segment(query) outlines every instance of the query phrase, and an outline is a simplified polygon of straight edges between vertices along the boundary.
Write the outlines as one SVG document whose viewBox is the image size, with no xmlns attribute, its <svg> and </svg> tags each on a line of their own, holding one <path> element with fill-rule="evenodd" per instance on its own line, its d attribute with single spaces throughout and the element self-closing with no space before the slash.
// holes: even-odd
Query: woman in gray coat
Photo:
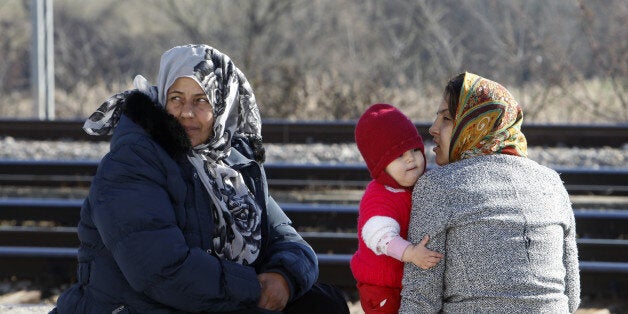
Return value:
<svg viewBox="0 0 628 314">
<path fill-rule="evenodd" d="M 430 238 L 429 249 L 445 253 L 445 259 L 432 269 L 423 270 L 413 265 L 405 265 L 400 313 L 574 313 L 580 304 L 579 270 L 575 234 L 575 221 L 568 195 L 558 174 L 554 171 L 526 158 L 526 139 L 521 131 L 522 111 L 510 93 L 500 84 L 471 73 L 461 73 L 448 83 L 435 120 L 430 129 L 435 145 L 436 163 L 442 166 L 426 173 L 415 185 L 408 240 L 416 244 L 427 234 Z"/>
</svg>

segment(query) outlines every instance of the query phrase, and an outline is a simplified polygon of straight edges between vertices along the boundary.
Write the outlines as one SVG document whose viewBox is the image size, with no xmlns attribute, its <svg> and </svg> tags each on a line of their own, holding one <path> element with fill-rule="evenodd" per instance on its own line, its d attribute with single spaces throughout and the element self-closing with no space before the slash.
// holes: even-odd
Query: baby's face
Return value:
<svg viewBox="0 0 628 314">
<path fill-rule="evenodd" d="M 385 170 L 398 184 L 404 187 L 412 187 L 423 173 L 425 166 L 425 159 L 419 149 L 412 149 L 405 152 L 390 163 L 388 165 Z"/>
</svg>

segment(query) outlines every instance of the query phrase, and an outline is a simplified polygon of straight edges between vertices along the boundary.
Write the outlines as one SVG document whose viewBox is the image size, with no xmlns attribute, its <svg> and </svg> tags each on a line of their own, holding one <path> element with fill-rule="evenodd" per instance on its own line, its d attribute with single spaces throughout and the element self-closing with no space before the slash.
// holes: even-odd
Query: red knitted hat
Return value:
<svg viewBox="0 0 628 314">
<path fill-rule="evenodd" d="M 374 104 L 366 110 L 357 123 L 355 131 L 355 140 L 359 150 L 368 168 L 372 178 L 385 185 L 397 188 L 402 188 L 399 184 L 384 171 L 388 164 L 408 150 L 419 148 L 425 158 L 424 151 L 424 145 L 416 127 L 409 118 L 396 108 L 388 104 Z"/>
</svg>

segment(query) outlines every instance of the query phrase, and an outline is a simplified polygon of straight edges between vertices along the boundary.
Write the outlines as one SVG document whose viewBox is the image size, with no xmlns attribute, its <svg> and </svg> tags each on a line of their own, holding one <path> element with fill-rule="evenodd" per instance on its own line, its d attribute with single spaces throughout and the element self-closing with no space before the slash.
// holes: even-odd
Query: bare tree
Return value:
<svg viewBox="0 0 628 314">
<path fill-rule="evenodd" d="M 601 102 L 597 96 L 589 93 L 585 99 L 573 99 L 580 105 L 599 115 L 611 120 L 618 119 L 624 122 L 628 121 L 628 102 L 626 98 L 628 65 L 628 43 L 624 40 L 616 40 L 620 38 L 628 38 L 628 6 L 624 5 L 599 6 L 597 10 L 605 10 L 596 14 L 593 10 L 594 5 L 590 5 L 583 0 L 579 0 L 578 3 L 582 18 L 582 26 L 586 40 L 593 55 L 594 65 L 600 69 L 610 81 L 611 87 L 620 105 L 616 110 L 610 109 Z M 600 22 L 607 19 L 617 20 L 617 24 Z"/>
<path fill-rule="evenodd" d="M 265 116 L 295 119 L 354 119 L 372 102 L 393 102 L 422 119 L 432 119 L 432 113 L 427 106 L 440 98 L 443 85 L 450 77 L 466 69 L 502 82 L 515 91 L 529 109 L 528 116 L 538 120 L 579 119 L 625 122 L 628 118 L 627 79 L 628 41 L 617 39 L 628 37 L 628 8 L 622 0 L 606 0 L 603 5 L 589 0 L 527 0 L 467 0 L 411 0 L 319 0 L 315 1 L 299 0 L 238 0 L 226 1 L 172 0 L 84 2 L 77 0 L 55 0 L 55 62 L 58 108 L 65 106 L 93 107 L 110 94 L 128 86 L 135 74 L 142 74 L 151 80 L 156 76 L 160 54 L 174 45 L 190 43 L 207 43 L 230 55 L 251 81 Z M 29 95 L 29 68 L 27 58 L 29 25 L 27 0 L 6 0 L 0 3 L 0 25 L 4 34 L 0 39 L 0 91 Z M 568 115 L 556 114 L 555 109 L 574 109 Z M 83 115 L 85 111 L 67 108 L 63 111 Z"/>
<path fill-rule="evenodd" d="M 0 3 L 0 27 L 4 40 L 0 41 L 0 55 L 2 55 L 0 62 L 0 91 L 7 93 L 15 89 L 19 89 L 28 88 L 29 84 L 28 74 L 30 71 L 28 59 L 23 56 L 28 56 L 30 33 L 31 28 L 28 14 L 28 7 L 20 6 L 19 3 Z M 18 14 L 6 14 L 7 11 L 16 13 Z M 6 8 L 12 5 L 12 8 Z M 23 35 L 28 34 L 28 36 Z"/>
</svg>

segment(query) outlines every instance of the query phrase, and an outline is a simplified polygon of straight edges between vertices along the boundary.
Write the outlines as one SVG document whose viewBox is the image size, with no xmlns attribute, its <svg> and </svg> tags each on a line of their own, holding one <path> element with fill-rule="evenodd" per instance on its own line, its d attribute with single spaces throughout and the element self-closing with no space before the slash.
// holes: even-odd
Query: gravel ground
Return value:
<svg viewBox="0 0 628 314">
<path fill-rule="evenodd" d="M 2 304 L 0 300 L 0 313 L 5 314 L 40 314 L 48 313 L 54 306 L 50 304 Z M 612 308 L 608 308 L 605 306 L 593 306 L 586 308 L 581 308 L 576 311 L 575 314 L 619 314 L 626 313 L 625 309 L 628 304 L 624 301 L 619 301 Z M 350 302 L 348 303 L 350 314 L 364 314 L 359 302 L 354 303 Z"/>
<path fill-rule="evenodd" d="M 45 160 L 50 159 L 75 160 L 99 160 L 109 149 L 108 143 L 79 142 L 63 141 L 31 141 L 19 140 L 9 137 L 0 138 L 0 158 Z M 578 167 L 616 167 L 623 168 L 628 167 L 628 142 L 621 147 L 583 148 L 537 147 L 529 147 L 528 150 L 530 158 L 546 166 Z M 355 144 L 287 144 L 283 145 L 271 144 L 266 144 L 267 156 L 267 162 L 323 163 L 362 163 L 363 161 Z M 428 162 L 433 163 L 434 154 L 430 151 L 434 145 L 430 142 L 426 142 L 426 153 Z"/>
</svg>

